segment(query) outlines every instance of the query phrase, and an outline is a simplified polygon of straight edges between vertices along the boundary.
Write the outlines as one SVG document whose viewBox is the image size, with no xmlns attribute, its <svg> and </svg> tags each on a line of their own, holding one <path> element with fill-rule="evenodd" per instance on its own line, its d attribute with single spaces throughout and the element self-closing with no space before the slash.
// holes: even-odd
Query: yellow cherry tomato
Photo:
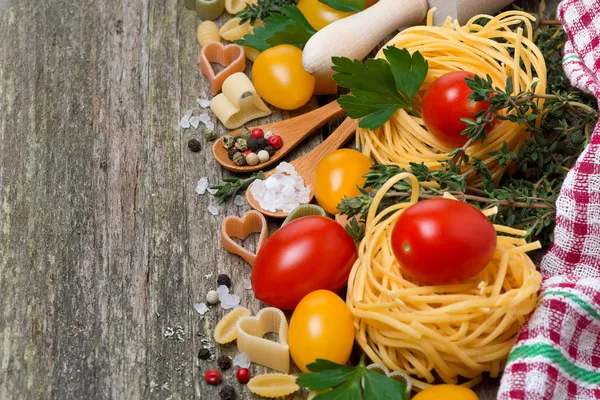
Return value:
<svg viewBox="0 0 600 400">
<path fill-rule="evenodd" d="M 461 386 L 446 384 L 434 386 L 422 391 L 412 398 L 412 400 L 441 400 L 439 399 L 448 400 L 478 400 L 478 396 L 471 390 Z"/>
<path fill-rule="evenodd" d="M 306 365 L 315 361 L 319 358 L 341 364 L 345 364 L 349 358 L 352 350 L 354 339 L 353 317 L 345 302 L 336 294 L 327 290 L 317 290 L 306 295 L 297 306 L 293 313 L 289 327 L 289 344 L 291 356 L 296 364 L 302 371 L 307 372 Z"/>
<path fill-rule="evenodd" d="M 359 187 L 362 187 L 365 181 L 364 175 L 369 171 L 372 164 L 369 158 L 356 150 L 346 149 L 340 149 L 330 154 L 323 159 L 317 168 L 316 175 L 316 182 L 315 195 L 319 204 L 328 212 L 332 214 L 338 214 L 337 207 L 345 196 L 354 197 L 360 194 Z"/>
<path fill-rule="evenodd" d="M 252 80 L 259 95 L 266 101 L 276 107 L 286 110 L 292 110 L 300 107 L 308 101 L 312 95 L 315 85 L 315 78 L 305 71 L 302 64 L 302 51 L 297 47 L 290 45 L 278 45 L 260 53 L 253 64 L 252 73 Z"/>
<path fill-rule="evenodd" d="M 353 14 L 352 12 L 345 12 L 339 11 L 323 3 L 319 2 L 319 0 L 300 0 L 297 5 L 297 6 L 314 29 L 319 30 L 333 22 Z"/>
</svg>

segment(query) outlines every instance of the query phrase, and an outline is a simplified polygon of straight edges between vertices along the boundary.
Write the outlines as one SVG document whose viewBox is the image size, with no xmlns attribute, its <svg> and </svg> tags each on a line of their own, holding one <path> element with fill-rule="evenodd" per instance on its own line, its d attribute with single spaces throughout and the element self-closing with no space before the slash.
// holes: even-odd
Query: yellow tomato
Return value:
<svg viewBox="0 0 600 400">
<path fill-rule="evenodd" d="M 478 396 L 471 390 L 461 386 L 446 384 L 434 386 L 422 391 L 412 398 L 412 400 L 441 400 L 439 399 L 448 400 L 478 400 Z"/>
<path fill-rule="evenodd" d="M 319 0 L 300 0 L 297 5 L 297 6 L 314 29 L 319 30 L 333 22 L 353 14 L 352 12 L 345 12 L 339 11 L 323 3 L 319 2 Z"/>
<path fill-rule="evenodd" d="M 316 182 L 315 195 L 319 204 L 328 212 L 332 214 L 338 214 L 337 207 L 345 196 L 354 197 L 360 194 L 359 187 L 362 187 L 365 181 L 364 175 L 369 171 L 372 164 L 369 158 L 356 150 L 346 149 L 341 149 L 332 153 L 324 158 L 319 165 L 316 172 Z"/>
<path fill-rule="evenodd" d="M 253 64 L 252 73 L 252 80 L 259 95 L 267 102 L 279 108 L 286 110 L 292 110 L 301 107 L 311 98 L 315 85 L 315 78 L 305 71 L 302 64 L 302 51 L 297 47 L 290 45 L 278 45 L 260 53 Z"/>
<path fill-rule="evenodd" d="M 291 356 L 296 364 L 302 371 L 307 372 L 306 365 L 315 361 L 319 358 L 324 359 L 341 364 L 345 364 L 349 358 L 353 347 L 354 337 L 353 319 L 350 311 L 343 300 L 333 292 L 325 290 L 317 290 L 306 295 L 297 306 L 290 321 L 289 330 L 289 344 Z"/>
</svg>

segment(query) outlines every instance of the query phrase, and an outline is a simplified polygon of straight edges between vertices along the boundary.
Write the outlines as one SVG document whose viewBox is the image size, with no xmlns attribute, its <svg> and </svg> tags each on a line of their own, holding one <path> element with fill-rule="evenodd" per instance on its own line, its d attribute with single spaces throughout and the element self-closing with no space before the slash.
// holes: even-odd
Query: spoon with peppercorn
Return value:
<svg viewBox="0 0 600 400">
<path fill-rule="evenodd" d="M 310 193 L 307 203 L 311 202 L 315 194 L 316 178 L 316 170 L 323 158 L 339 148 L 351 138 L 355 133 L 357 126 L 357 121 L 348 117 L 340 125 L 329 137 L 318 146 L 308 153 L 301 157 L 291 162 L 298 176 L 302 178 L 305 186 L 310 188 Z M 252 194 L 252 188 L 256 181 L 247 188 L 246 197 L 247 202 L 251 207 L 267 216 L 278 218 L 286 218 L 288 213 L 281 210 L 273 211 L 264 209 Z M 277 171 L 273 169 L 264 175 L 265 181 Z"/>
<path fill-rule="evenodd" d="M 249 129 L 245 128 L 239 129 L 217 140 L 213 145 L 213 154 L 215 159 L 225 168 L 234 172 L 245 173 L 256 171 L 278 161 L 316 130 L 332 119 L 343 114 L 344 110 L 340 107 L 336 100 L 326 105 L 307 113 L 288 120 L 284 120 Z"/>
</svg>

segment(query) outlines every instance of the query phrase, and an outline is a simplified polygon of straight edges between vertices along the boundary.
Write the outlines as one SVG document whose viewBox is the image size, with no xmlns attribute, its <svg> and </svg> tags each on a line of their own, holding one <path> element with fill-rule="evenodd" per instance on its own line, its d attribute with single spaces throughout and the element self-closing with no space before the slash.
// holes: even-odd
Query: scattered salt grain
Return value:
<svg viewBox="0 0 600 400">
<path fill-rule="evenodd" d="M 187 110 L 183 116 L 180 121 L 180 127 L 186 129 L 190 127 L 190 118 L 192 115 L 192 110 Z"/>
<path fill-rule="evenodd" d="M 217 289 L 218 297 L 219 295 L 219 300 L 223 309 L 230 309 L 235 307 L 240 304 L 240 299 L 237 295 L 229 293 L 229 289 L 224 285 L 220 285 Z"/>
<path fill-rule="evenodd" d="M 209 188 L 207 189 L 208 193 L 210 193 L 211 195 L 215 195 L 213 194 L 217 193 L 218 190 L 216 189 Z"/>
<path fill-rule="evenodd" d="M 208 114 L 204 113 L 198 116 L 200 122 L 201 122 L 205 125 L 206 125 L 210 122 L 212 122 L 211 119 L 211 118 Z"/>
<path fill-rule="evenodd" d="M 200 117 L 198 116 L 194 116 L 189 119 L 189 123 L 193 126 L 194 129 L 198 128 L 200 121 Z"/>
<path fill-rule="evenodd" d="M 293 165 L 282 161 L 276 169 L 276 172 L 264 181 L 258 180 L 253 183 L 250 190 L 252 195 L 262 208 L 272 212 L 279 210 L 289 213 L 295 208 L 304 203 L 308 203 L 310 199 L 310 187 L 305 186 L 303 179 L 297 173 Z"/>
<path fill-rule="evenodd" d="M 213 122 L 211 121 L 209 121 L 205 123 L 206 128 L 209 130 L 214 130 L 215 128 L 215 126 Z"/>
<path fill-rule="evenodd" d="M 208 208 L 209 213 L 215 216 L 219 215 L 219 211 L 217 207 L 213 205 L 209 205 Z"/>
<path fill-rule="evenodd" d="M 232 364 L 233 366 L 237 366 L 241 368 L 249 368 L 251 364 L 251 362 L 247 355 L 245 353 L 241 353 L 237 355 L 233 358 Z"/>
<path fill-rule="evenodd" d="M 243 281 L 243 285 L 244 289 L 248 290 L 252 290 L 252 284 L 250 279 L 246 278 Z"/>
<path fill-rule="evenodd" d="M 196 189 L 195 188 L 196 193 L 200 195 L 204 195 L 209 185 L 207 177 L 201 177 L 197 184 Z"/>
<path fill-rule="evenodd" d="M 194 304 L 194 307 L 197 312 L 201 315 L 203 315 L 209 310 L 206 304 L 204 303 L 196 303 L 198 304 Z"/>
<path fill-rule="evenodd" d="M 209 99 L 199 98 L 196 100 L 200 107 L 205 108 L 209 107 L 211 102 Z"/>
<path fill-rule="evenodd" d="M 236 195 L 234 199 L 234 204 L 238 206 L 242 206 L 246 204 L 245 199 L 244 197 L 240 195 Z"/>
</svg>

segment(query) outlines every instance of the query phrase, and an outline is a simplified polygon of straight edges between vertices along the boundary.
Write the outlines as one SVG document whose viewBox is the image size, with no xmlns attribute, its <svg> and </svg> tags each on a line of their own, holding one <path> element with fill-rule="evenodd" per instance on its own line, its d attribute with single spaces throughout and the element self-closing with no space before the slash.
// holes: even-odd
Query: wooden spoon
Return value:
<svg viewBox="0 0 600 400">
<path fill-rule="evenodd" d="M 274 134 L 282 137 L 283 145 L 268 161 L 252 166 L 245 165 L 239 166 L 229 159 L 228 154 L 228 150 L 224 148 L 222 138 L 218 139 L 213 146 L 213 153 L 214 157 L 222 166 L 231 171 L 245 173 L 259 170 L 279 160 L 317 129 L 333 118 L 341 115 L 345 112 L 336 101 L 333 102 L 305 114 L 286 120 L 284 120 L 260 126 L 265 132 L 270 131 Z M 229 134 L 231 136 L 239 136 L 243 129 L 239 129 Z"/>
<path fill-rule="evenodd" d="M 291 163 L 295 168 L 299 176 L 303 178 L 305 185 L 310 186 L 310 198 L 309 203 L 313 199 L 315 192 L 316 177 L 315 176 L 316 170 L 323 158 L 339 148 L 353 136 L 357 127 L 357 122 L 351 118 L 346 118 L 343 122 L 329 137 L 313 150 L 301 157 L 295 160 Z M 278 218 L 285 218 L 288 214 L 282 211 L 271 212 L 260 207 L 259 203 L 253 197 L 250 190 L 252 185 L 246 190 L 246 198 L 249 205 L 254 209 L 268 216 Z M 265 174 L 265 179 L 272 175 L 276 171 L 273 169 Z"/>
</svg>

